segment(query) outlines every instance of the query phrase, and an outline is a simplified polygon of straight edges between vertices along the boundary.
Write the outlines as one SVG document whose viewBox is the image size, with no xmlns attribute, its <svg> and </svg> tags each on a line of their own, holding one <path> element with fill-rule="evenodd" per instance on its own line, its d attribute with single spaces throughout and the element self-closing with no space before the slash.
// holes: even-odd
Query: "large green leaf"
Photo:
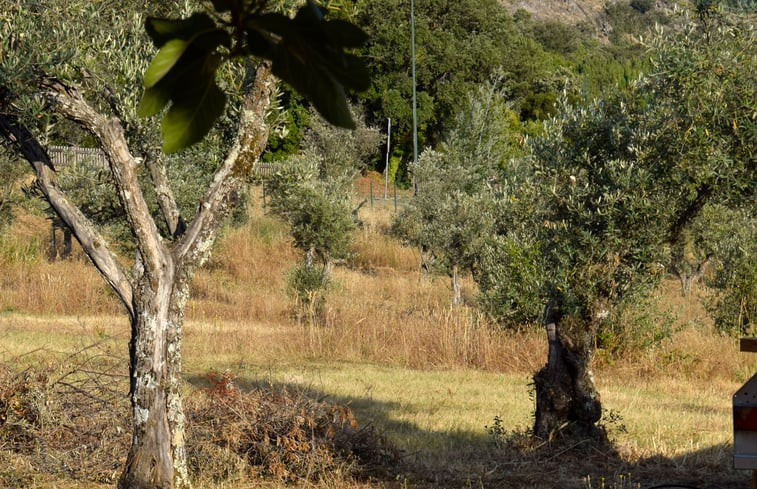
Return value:
<svg viewBox="0 0 757 489">
<path fill-rule="evenodd" d="M 272 60 L 272 72 L 308 98 L 318 111 L 331 123 L 342 127 L 351 128 L 355 127 L 348 109 L 344 87 L 360 91 L 368 89 L 370 83 L 369 72 L 360 58 L 344 51 L 344 47 L 360 46 L 367 38 L 364 32 L 350 23 L 341 21 L 324 21 L 320 11 L 311 3 L 300 9 L 294 19 L 278 14 L 266 14 L 252 18 L 248 24 L 247 44 L 254 54 Z"/>
<path fill-rule="evenodd" d="M 161 80 L 176 64 L 186 51 L 190 45 L 190 41 L 179 39 L 172 39 L 164 44 L 155 56 L 145 72 L 144 81 L 144 86 L 149 89 Z"/>
<path fill-rule="evenodd" d="M 151 87 L 146 89 L 138 106 L 138 116 L 143 117 L 150 117 L 156 115 L 171 100 L 181 96 L 182 91 L 186 84 L 186 80 L 193 80 L 199 77 L 205 68 L 205 64 L 210 55 L 197 51 L 186 53 L 162 79 Z"/>
<path fill-rule="evenodd" d="M 354 48 L 362 46 L 368 39 L 368 36 L 362 29 L 347 21 L 338 19 L 324 22 L 323 27 L 324 32 L 331 42 L 338 46 L 349 48 Z"/>
<path fill-rule="evenodd" d="M 166 19 L 162 18 L 148 17 L 145 23 L 146 30 L 155 45 L 160 48 L 169 41 L 175 39 L 182 39 L 187 40 L 203 32 L 215 29 L 216 25 L 208 15 L 203 13 L 196 13 L 186 19 Z"/>
<path fill-rule="evenodd" d="M 163 138 L 163 151 L 167 153 L 173 153 L 189 146 L 201 140 L 209 131 L 215 121 L 222 115 L 227 97 L 215 82 L 215 74 L 220 62 L 219 57 L 210 55 L 204 60 L 201 70 L 195 77 L 183 77 L 184 85 L 172 94 L 172 105 L 164 117 L 161 125 Z"/>
<path fill-rule="evenodd" d="M 304 59 L 296 55 L 297 51 L 280 47 L 273 52 L 272 59 L 272 72 L 310 100 L 319 113 L 329 122 L 340 127 L 354 129 L 355 125 L 348 107 L 346 96 L 343 86 L 334 79 L 329 72 L 320 65 L 308 62 Z"/>
<path fill-rule="evenodd" d="M 171 87 L 159 83 L 145 90 L 137 108 L 137 115 L 140 117 L 151 117 L 160 112 L 169 101 L 171 96 Z"/>
</svg>

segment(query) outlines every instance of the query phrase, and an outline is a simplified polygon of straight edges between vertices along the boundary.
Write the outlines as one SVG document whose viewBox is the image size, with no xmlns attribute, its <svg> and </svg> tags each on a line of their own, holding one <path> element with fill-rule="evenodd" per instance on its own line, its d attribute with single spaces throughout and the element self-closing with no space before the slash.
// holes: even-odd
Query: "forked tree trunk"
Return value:
<svg viewBox="0 0 757 489">
<path fill-rule="evenodd" d="M 693 285 L 700 281 L 707 269 L 712 259 L 712 255 L 708 255 L 707 257 L 695 266 L 681 258 L 675 261 L 672 265 L 672 272 L 679 280 L 681 284 L 681 292 L 683 297 L 687 297 L 690 295 Z"/>
<path fill-rule="evenodd" d="M 430 250 L 428 246 L 422 244 L 421 251 L 421 262 L 420 266 L 421 270 L 421 279 L 424 280 L 428 279 L 434 259 L 433 251 Z"/>
<path fill-rule="evenodd" d="M 534 377 L 536 404 L 534 435 L 544 439 L 549 439 L 564 429 L 581 436 L 596 436 L 602 433 L 596 423 L 601 419 L 601 406 L 600 397 L 595 387 L 591 367 L 593 352 L 593 341 L 596 330 L 596 321 L 561 315 L 554 307 L 547 311 L 546 324 L 549 347 L 547 364 Z"/>
</svg>

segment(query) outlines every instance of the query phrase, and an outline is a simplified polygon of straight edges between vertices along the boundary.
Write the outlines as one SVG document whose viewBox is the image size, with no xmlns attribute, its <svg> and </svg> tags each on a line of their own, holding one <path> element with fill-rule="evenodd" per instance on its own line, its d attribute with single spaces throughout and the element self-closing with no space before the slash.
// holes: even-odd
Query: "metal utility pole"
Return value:
<svg viewBox="0 0 757 489">
<path fill-rule="evenodd" d="M 388 176 L 389 168 L 390 156 L 391 124 L 391 118 L 388 119 L 387 134 L 386 150 L 385 173 L 385 185 L 384 200 L 387 200 L 388 196 Z"/>
<path fill-rule="evenodd" d="M 413 161 L 415 167 L 417 165 L 418 155 L 417 121 L 416 81 L 415 44 L 414 0 L 411 0 L 411 17 L 410 21 L 411 29 L 411 62 L 412 84 L 412 107 L 413 129 Z M 414 193 L 417 193 L 417 182 L 414 183 Z"/>
</svg>

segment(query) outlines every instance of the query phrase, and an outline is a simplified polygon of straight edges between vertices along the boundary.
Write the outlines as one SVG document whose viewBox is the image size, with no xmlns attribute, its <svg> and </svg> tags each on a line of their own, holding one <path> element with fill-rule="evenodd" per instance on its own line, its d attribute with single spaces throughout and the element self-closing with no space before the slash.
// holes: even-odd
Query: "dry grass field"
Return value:
<svg viewBox="0 0 757 489">
<path fill-rule="evenodd" d="M 353 259 L 336 269 L 322 326 L 306 326 L 295 321 L 286 292 L 286 273 L 297 257 L 282 225 L 266 216 L 260 203 L 252 207 L 247 225 L 226 231 L 208 265 L 197 275 L 187 313 L 183 350 L 188 397 L 200 414 L 228 402 L 258 402 L 244 396 L 260 388 L 294 394 L 290 406 L 324 401 L 313 409 L 333 414 L 331 405 L 346 406 L 358 429 L 349 435 L 377 443 L 389 452 L 371 471 L 355 474 L 347 467 L 325 464 L 320 476 L 234 476 L 228 471 L 199 480 L 197 487 L 239 489 L 248 487 L 389 488 L 419 487 L 554 488 L 643 488 L 671 482 L 702 488 L 747 488 L 748 474 L 731 469 L 731 394 L 756 370 L 757 357 L 738 352 L 737 340 L 715 334 L 700 303 L 701 290 L 688 299 L 680 296 L 675 282 L 666 282 L 658 292 L 660 305 L 676 315 L 674 334 L 655 347 L 618 356 L 598 351 L 595 374 L 607 413 L 606 424 L 614 446 L 599 446 L 583 441 L 535 441 L 527 436 L 533 408 L 529 378 L 545 361 L 546 343 L 540 330 L 502 331 L 468 306 L 450 308 L 448 282 L 443 278 L 422 280 L 418 271 L 419 253 L 385 237 L 392 210 L 390 203 L 378 201 L 360 211 L 366 225 L 357 231 Z M 92 459 L 100 458 L 99 479 L 87 478 L 84 461 L 79 469 L 39 461 L 40 453 L 13 450 L 14 444 L 0 440 L 0 487 L 71 488 L 110 487 L 124 452 L 119 452 L 128 423 L 124 406 L 128 326 L 119 306 L 86 259 L 79 254 L 66 261 L 48 262 L 44 255 L 49 230 L 43 218 L 27 214 L 0 241 L 0 372 L 45 368 L 45 382 L 58 396 L 77 395 L 75 389 L 88 378 L 98 381 L 98 397 L 112 399 L 119 407 L 100 407 L 97 418 L 114 430 L 111 458 L 103 445 Z M 242 394 L 217 398 L 212 378 L 232 379 Z M 476 299 L 473 283 L 465 282 L 467 300 Z M 0 400 L 8 384 L 0 384 Z M 45 440 L 66 440 L 65 434 Z M 111 475 L 101 465 L 110 462 Z"/>
</svg>

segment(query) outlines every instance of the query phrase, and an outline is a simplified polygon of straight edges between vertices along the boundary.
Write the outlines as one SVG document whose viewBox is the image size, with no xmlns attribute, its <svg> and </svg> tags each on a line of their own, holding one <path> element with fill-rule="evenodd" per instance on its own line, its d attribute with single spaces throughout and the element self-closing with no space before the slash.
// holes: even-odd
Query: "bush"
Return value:
<svg viewBox="0 0 757 489">
<path fill-rule="evenodd" d="M 533 29 L 534 37 L 547 49 L 562 54 L 569 54 L 575 51 L 581 45 L 580 31 L 573 27 L 557 21 L 548 21 L 536 24 Z"/>
<path fill-rule="evenodd" d="M 604 320 L 597 331 L 596 340 L 597 348 L 603 349 L 612 356 L 634 353 L 653 349 L 660 345 L 663 340 L 671 338 L 674 331 L 673 325 L 676 318 L 671 312 L 661 309 L 658 299 L 648 296 L 643 292 L 628 298 L 621 304 L 612 310 L 610 316 Z"/>
<path fill-rule="evenodd" d="M 330 279 L 327 268 L 304 263 L 300 263 L 291 270 L 288 277 L 288 292 L 295 302 L 295 313 L 298 319 L 305 320 L 311 324 L 321 322 L 324 312 L 327 292 Z"/>
<path fill-rule="evenodd" d="M 210 386 L 187 399 L 186 410 L 190 428 L 188 442 L 190 463 L 198 475 L 219 481 L 247 472 L 254 476 L 264 476 L 290 482 L 301 480 L 317 480 L 340 473 L 345 477 L 361 469 L 373 469 L 395 465 L 399 460 L 399 453 L 371 428 L 360 429 L 349 408 L 312 399 L 302 392 L 284 388 L 269 387 L 248 392 L 241 392 L 234 382 L 234 376 L 228 372 L 211 372 L 206 376 Z"/>
<path fill-rule="evenodd" d="M 649 11 L 654 8 L 655 0 L 631 0 L 630 5 L 633 9 L 643 14 Z"/>
<path fill-rule="evenodd" d="M 716 259 L 711 270 L 705 277 L 705 281 L 711 292 L 706 305 L 719 331 L 731 335 L 757 335 L 757 216 L 757 209 L 753 205 L 729 212 L 712 214 L 706 222 L 710 225 L 699 233 L 715 240 L 715 247 L 712 254 Z"/>
</svg>

